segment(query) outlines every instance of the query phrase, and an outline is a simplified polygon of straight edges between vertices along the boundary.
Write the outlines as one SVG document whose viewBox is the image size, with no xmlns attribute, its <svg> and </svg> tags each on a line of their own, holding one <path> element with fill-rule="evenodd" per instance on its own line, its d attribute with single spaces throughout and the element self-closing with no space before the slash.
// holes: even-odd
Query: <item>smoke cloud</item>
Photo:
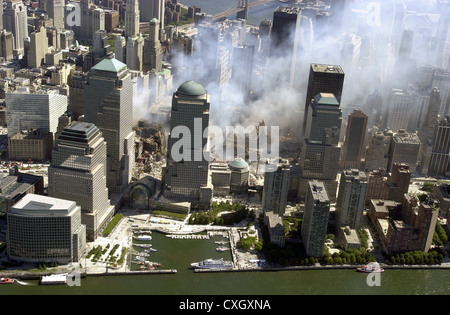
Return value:
<svg viewBox="0 0 450 315">
<path fill-rule="evenodd" d="M 203 84 L 211 96 L 211 123 L 222 127 L 237 125 L 257 125 L 263 121 L 267 125 L 280 126 L 281 135 L 291 135 L 301 140 L 302 136 L 300 132 L 303 118 L 310 63 L 340 65 L 346 73 L 341 103 L 344 117 L 356 106 L 363 110 L 369 95 L 377 91 L 386 91 L 391 88 L 404 88 L 411 84 L 417 67 L 435 65 L 436 43 L 439 39 L 439 24 L 443 21 L 422 25 L 423 16 L 414 12 L 427 13 L 440 12 L 435 4 L 418 1 L 379 1 L 348 2 L 343 11 L 336 11 L 329 16 L 320 10 L 304 8 L 298 24 L 290 29 L 289 34 L 282 43 L 272 48 L 268 55 L 266 38 L 261 37 L 262 48 L 255 47 L 251 80 L 251 94 L 246 90 L 243 78 L 247 74 L 241 69 L 246 69 L 249 60 L 244 58 L 235 58 L 237 52 L 232 47 L 253 43 L 247 30 L 251 26 L 228 23 L 222 23 L 221 27 L 198 27 L 199 33 L 194 40 L 194 54 L 186 55 L 184 51 L 172 51 L 168 60 L 175 69 L 173 86 L 175 89 L 186 80 L 194 80 Z M 398 56 L 403 32 L 406 28 L 414 32 L 412 48 L 407 56 Z M 246 33 L 246 41 L 242 32 Z"/>
</svg>

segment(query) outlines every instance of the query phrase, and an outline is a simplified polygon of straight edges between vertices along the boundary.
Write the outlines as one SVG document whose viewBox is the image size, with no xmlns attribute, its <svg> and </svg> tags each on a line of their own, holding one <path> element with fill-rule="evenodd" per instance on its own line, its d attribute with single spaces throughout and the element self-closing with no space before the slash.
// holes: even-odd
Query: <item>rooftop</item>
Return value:
<svg viewBox="0 0 450 315">
<path fill-rule="evenodd" d="M 125 65 L 125 64 L 114 58 L 112 59 L 106 58 L 99 62 L 98 64 L 91 68 L 91 70 L 97 70 L 102 71 L 113 72 L 117 73 L 121 71 L 128 66 Z"/>
<path fill-rule="evenodd" d="M 190 80 L 192 81 L 187 81 L 180 85 L 181 86 L 177 89 L 177 93 L 188 96 L 200 96 L 206 94 L 207 92 L 203 85 L 195 81 Z"/>
<path fill-rule="evenodd" d="M 320 93 L 315 96 L 315 102 L 316 100 L 317 104 L 326 105 L 333 105 L 338 106 L 340 105 L 333 93 Z"/>
<path fill-rule="evenodd" d="M 239 158 L 234 160 L 229 163 L 229 166 L 232 167 L 240 169 L 243 169 L 248 167 L 248 163 L 244 160 Z"/>
<path fill-rule="evenodd" d="M 344 72 L 341 66 L 337 65 L 318 64 L 311 64 L 311 68 L 313 72 L 332 73 L 340 74 L 344 74 Z"/>
<path fill-rule="evenodd" d="M 10 213 L 15 214 L 41 215 L 45 214 L 47 215 L 62 214 L 66 214 L 76 206 L 75 202 L 67 200 L 29 193 L 26 195 L 12 207 Z"/>
</svg>

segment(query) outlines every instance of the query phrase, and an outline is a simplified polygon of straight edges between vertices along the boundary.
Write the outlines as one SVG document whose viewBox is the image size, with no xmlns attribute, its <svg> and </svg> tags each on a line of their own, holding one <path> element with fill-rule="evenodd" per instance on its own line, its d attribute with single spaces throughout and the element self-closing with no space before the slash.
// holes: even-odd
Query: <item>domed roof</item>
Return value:
<svg viewBox="0 0 450 315">
<path fill-rule="evenodd" d="M 189 96 L 199 96 L 203 95 L 207 93 L 206 90 L 203 85 L 195 81 L 187 81 L 180 85 L 180 86 L 177 91 L 179 93 Z"/>
<path fill-rule="evenodd" d="M 248 163 L 244 160 L 240 158 L 237 158 L 229 163 L 229 166 L 232 167 L 239 169 L 243 169 L 248 167 Z"/>
</svg>

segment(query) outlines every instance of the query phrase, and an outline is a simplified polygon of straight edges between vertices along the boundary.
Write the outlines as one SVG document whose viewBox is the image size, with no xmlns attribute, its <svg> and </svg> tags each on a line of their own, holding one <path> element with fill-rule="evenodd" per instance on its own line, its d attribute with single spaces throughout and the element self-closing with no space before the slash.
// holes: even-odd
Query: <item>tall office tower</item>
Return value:
<svg viewBox="0 0 450 315">
<path fill-rule="evenodd" d="M 385 121 L 385 128 L 395 131 L 402 129 L 408 130 L 409 120 L 412 104 L 412 96 L 410 91 L 402 89 L 392 89 L 389 93 L 387 97 L 384 107 L 383 105 L 386 118 Z"/>
<path fill-rule="evenodd" d="M 184 126 L 188 128 L 192 135 L 194 135 L 194 127 L 197 123 L 197 131 L 199 127 L 202 135 L 209 122 L 210 97 L 206 90 L 200 83 L 193 81 L 187 81 L 179 86 L 177 90 L 173 95 L 170 125 L 170 134 L 168 142 L 168 150 L 167 165 L 164 171 L 165 190 L 164 195 L 169 198 L 179 201 L 187 202 L 191 202 L 193 207 L 209 208 L 212 192 L 209 177 L 209 162 L 204 158 L 207 152 L 203 152 L 203 148 L 207 145 L 207 138 L 196 139 L 196 136 L 191 137 L 189 146 L 185 143 L 182 147 L 182 152 L 180 152 L 180 144 L 174 129 L 180 126 Z M 174 154 L 181 155 L 183 156 L 175 156 Z"/>
<path fill-rule="evenodd" d="M 305 205 L 304 215 L 302 223 L 302 238 L 306 254 L 313 257 L 322 257 L 323 255 L 324 246 L 328 223 L 330 206 L 330 203 L 325 186 L 322 182 L 315 180 L 309 181 Z"/>
<path fill-rule="evenodd" d="M 406 60 L 410 58 L 411 58 L 413 44 L 414 32 L 411 30 L 404 30 L 402 36 L 397 58 L 397 64 L 401 64 Z"/>
<path fill-rule="evenodd" d="M 441 103 L 439 111 L 439 115 L 442 117 L 449 114 L 450 112 L 450 70 L 443 69 L 439 68 L 431 68 L 431 77 L 430 81 L 431 87 L 435 87 L 439 90 L 441 99 Z"/>
<path fill-rule="evenodd" d="M 233 47 L 232 62 L 232 66 L 231 79 L 235 88 L 244 96 L 244 101 L 247 100 L 250 95 L 252 87 L 252 81 L 254 58 L 255 46 L 251 45 L 242 45 Z"/>
<path fill-rule="evenodd" d="M 303 136 L 306 132 L 306 126 L 307 118 L 309 114 L 309 109 L 312 101 L 318 93 L 332 93 L 340 104 L 341 100 L 345 74 L 340 65 L 311 64 L 309 76 L 307 92 L 305 102 L 304 112 L 303 129 Z"/>
<path fill-rule="evenodd" d="M 8 31 L 12 31 L 14 38 L 14 49 L 19 53 L 24 53 L 24 40 L 26 40 L 28 36 L 27 15 L 27 8 L 21 0 L 7 0 L 6 10 L 4 10 L 3 19 L 4 28 Z"/>
<path fill-rule="evenodd" d="M 3 1 L 2 0 L 2 5 L 0 7 L 0 30 L 3 30 L 4 28 L 3 17 L 4 9 L 3 5 Z"/>
<path fill-rule="evenodd" d="M 46 29 L 42 26 L 41 28 L 31 33 L 30 34 L 30 39 L 29 50 L 27 55 L 28 67 L 31 68 L 38 68 L 42 66 L 45 62 L 45 57 L 48 52 L 48 42 Z"/>
<path fill-rule="evenodd" d="M 428 170 L 428 176 L 434 177 L 443 176 L 450 176 L 450 116 L 444 116 L 438 123 L 433 140 L 433 148 L 430 163 Z"/>
<path fill-rule="evenodd" d="M 411 173 L 414 174 L 416 173 L 417 165 L 419 156 L 420 146 L 421 145 L 420 140 L 416 133 L 409 133 L 403 129 L 400 129 L 398 132 L 394 133 L 392 139 L 389 151 L 389 160 L 387 170 L 389 172 L 391 171 L 393 166 L 395 162 L 401 163 L 405 163 L 409 165 Z"/>
<path fill-rule="evenodd" d="M 132 129 L 133 119 L 133 85 L 130 72 L 126 65 L 115 59 L 111 58 L 106 58 L 90 69 L 92 70 L 87 74 L 87 80 L 84 90 L 84 99 L 85 121 L 95 124 L 102 132 L 107 144 L 107 186 L 110 194 L 114 193 L 119 194 L 125 190 L 131 179 L 134 160 L 134 133 Z"/>
<path fill-rule="evenodd" d="M 354 109 L 352 113 L 348 116 L 348 120 L 345 138 L 343 148 L 342 147 L 341 168 L 344 169 L 353 168 L 360 169 L 361 165 L 361 160 L 363 156 L 364 151 L 365 135 L 366 134 L 368 117 L 366 114 L 359 109 Z"/>
<path fill-rule="evenodd" d="M 135 71 L 143 71 L 143 58 L 144 42 L 144 38 L 139 35 L 133 38 L 128 36 L 126 43 L 125 52 L 126 65 L 129 69 Z"/>
<path fill-rule="evenodd" d="M 38 129 L 42 134 L 49 133 L 55 134 L 57 130 L 59 117 L 65 113 L 67 109 L 67 96 L 61 95 L 55 90 L 39 90 L 35 93 L 30 93 L 25 88 L 25 91 L 20 90 L 6 93 L 6 104 L 8 115 L 7 114 L 8 137 L 12 137 L 14 134 L 19 133 L 23 130 Z"/>
<path fill-rule="evenodd" d="M 125 14 L 125 29 L 124 34 L 126 37 L 130 37 L 134 38 L 136 36 L 140 33 L 139 29 L 140 15 L 139 4 L 138 0 L 127 0 Z"/>
<path fill-rule="evenodd" d="M 358 69 L 360 57 L 361 45 L 361 41 L 362 43 L 361 37 L 355 34 L 351 33 L 346 33 L 339 39 L 340 45 L 340 56 L 342 61 L 342 67 L 346 69 L 347 76 L 351 76 L 351 75 L 355 69 Z"/>
<path fill-rule="evenodd" d="M 155 17 L 159 22 L 159 28 L 160 30 L 164 29 L 165 11 L 165 0 L 139 0 L 139 6 L 141 14 L 140 15 L 140 22 L 146 22 L 151 21 Z"/>
<path fill-rule="evenodd" d="M 86 82 L 86 74 L 80 71 L 72 71 L 68 78 L 68 87 L 69 91 L 68 104 L 68 111 L 72 113 L 73 120 L 77 120 L 80 116 L 84 115 L 84 86 Z"/>
<path fill-rule="evenodd" d="M 275 11 L 273 15 L 273 20 L 271 34 L 271 39 L 270 56 L 276 58 L 281 58 L 286 59 L 287 63 L 286 65 L 287 69 L 290 73 L 287 79 L 291 88 L 294 82 L 298 44 L 299 44 L 299 28 L 301 20 L 301 9 L 296 7 L 284 7 L 280 6 Z"/>
<path fill-rule="evenodd" d="M 339 170 L 339 159 L 341 152 L 341 148 L 339 144 L 339 139 L 342 121 L 342 114 L 339 103 L 332 93 L 319 93 L 312 102 L 307 119 L 306 131 L 303 144 L 300 155 L 299 164 L 301 172 L 301 178 L 299 188 L 299 198 L 305 198 L 308 181 L 312 179 L 320 179 L 327 188 L 328 196 L 331 200 L 335 200 L 337 184 L 336 178 Z"/>
<path fill-rule="evenodd" d="M 143 59 L 143 70 L 145 74 L 149 71 L 154 70 L 159 73 L 162 69 L 162 62 L 163 56 L 162 47 L 159 38 L 159 21 L 154 17 L 149 23 L 149 36 L 145 38 L 144 44 Z"/>
<path fill-rule="evenodd" d="M 48 15 L 53 21 L 53 26 L 58 29 L 64 29 L 65 27 L 65 0 L 47 0 L 47 7 L 46 12 L 47 10 Z"/>
<path fill-rule="evenodd" d="M 9 258 L 14 260 L 37 263 L 51 263 L 56 262 L 60 264 L 66 264 L 80 261 L 83 256 L 86 252 L 86 227 L 81 224 L 81 212 L 80 207 L 76 203 L 72 201 L 33 194 L 27 194 L 11 208 L 7 215 L 8 228 L 7 235 L 7 253 Z"/>
<path fill-rule="evenodd" d="M 336 210 L 338 225 L 343 227 L 348 226 L 352 229 L 360 229 L 362 223 L 364 208 L 365 210 L 365 203 L 368 187 L 368 179 L 365 173 L 356 169 L 352 169 L 350 170 L 344 170 L 341 174 L 338 197 L 337 199 Z"/>
<path fill-rule="evenodd" d="M 419 157 L 420 162 L 418 168 L 418 172 L 422 175 L 426 175 L 428 173 L 428 169 L 431 157 L 433 146 L 433 138 L 435 130 L 438 124 L 439 113 L 439 109 L 441 102 L 439 89 L 433 87 L 430 97 L 428 107 L 418 134 L 421 144 L 420 150 Z"/>
<path fill-rule="evenodd" d="M 260 22 L 259 29 L 259 33 L 261 40 L 261 52 L 263 57 L 268 58 L 270 55 L 270 45 L 271 45 L 270 41 L 272 26 L 272 21 L 268 20 L 263 20 Z"/>
<path fill-rule="evenodd" d="M 339 157 L 341 149 L 339 146 L 339 139 L 342 121 L 342 113 L 339 103 L 332 93 L 318 93 L 312 103 L 307 120 L 304 144 L 301 151 L 300 164 L 302 171 L 302 177 L 312 179 L 335 179 L 339 168 Z"/>
<path fill-rule="evenodd" d="M 374 134 L 370 141 L 369 145 L 367 146 L 365 160 L 365 170 L 368 172 L 382 168 L 385 170 L 387 170 L 389 159 L 389 152 L 393 134 L 391 130 L 387 130 L 383 132 L 378 131 Z"/>
<path fill-rule="evenodd" d="M 290 166 L 288 161 L 281 160 L 276 171 L 266 171 L 264 175 L 264 183 L 262 201 L 262 208 L 264 212 L 268 211 L 272 211 L 280 216 L 284 216 L 287 201 L 287 197 L 289 188 L 290 176 Z"/>
<path fill-rule="evenodd" d="M 108 197 L 108 190 L 106 186 L 107 150 L 107 145 L 100 130 L 92 123 L 81 122 L 75 121 L 66 126 L 55 141 L 55 145 L 52 154 L 52 164 L 48 170 L 48 192 L 49 196 L 57 198 L 63 198 L 74 201 L 80 206 L 82 211 L 81 220 L 82 224 L 86 225 L 87 238 L 94 241 L 100 234 L 102 230 L 112 217 L 114 212 L 114 206 L 110 205 Z"/>
<path fill-rule="evenodd" d="M 439 24 L 437 32 L 437 38 L 435 60 L 434 64 L 439 68 L 443 67 L 444 60 L 444 56 L 450 24 L 450 8 L 445 4 L 440 11 L 439 20 Z"/>
<path fill-rule="evenodd" d="M 332 27 L 330 29 L 333 33 L 334 36 L 338 36 L 340 35 L 343 28 L 344 24 L 345 23 L 344 18 L 346 11 L 346 0 L 331 0 L 330 3 L 330 9 L 332 13 L 331 23 Z"/>
<path fill-rule="evenodd" d="M 92 46 L 96 31 L 105 30 L 105 13 L 103 9 L 92 4 L 92 0 L 80 0 L 80 4 L 81 16 L 79 21 L 81 25 L 76 25 L 72 26 L 66 25 L 69 29 L 73 29 L 76 35 L 76 39 L 82 42 Z M 66 10 L 66 14 L 70 13 L 72 9 L 72 6 L 68 5 Z"/>
<path fill-rule="evenodd" d="M 143 61 L 144 39 L 141 35 L 139 31 L 139 17 L 140 15 L 139 4 L 137 0 L 128 0 L 126 9 L 125 14 L 125 28 L 124 37 L 126 42 L 125 47 L 125 56 L 122 55 L 122 51 L 118 53 L 118 56 L 123 63 L 125 63 L 130 70 L 139 71 L 143 71 Z M 123 46 L 118 45 L 118 51 Z"/>
<path fill-rule="evenodd" d="M 0 32 L 0 56 L 4 61 L 12 60 L 14 56 L 14 39 L 12 33 L 12 32 L 5 30 L 7 29 L 2 29 Z"/>
</svg>

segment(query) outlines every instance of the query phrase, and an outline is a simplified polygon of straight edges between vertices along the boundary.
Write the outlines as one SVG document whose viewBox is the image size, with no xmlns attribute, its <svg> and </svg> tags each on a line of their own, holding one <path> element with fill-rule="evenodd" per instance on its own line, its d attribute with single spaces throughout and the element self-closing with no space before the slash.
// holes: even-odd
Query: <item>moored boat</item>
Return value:
<svg viewBox="0 0 450 315">
<path fill-rule="evenodd" d="M 372 262 L 368 264 L 360 267 L 357 267 L 356 270 L 360 272 L 368 273 L 377 272 L 384 272 L 384 269 L 380 267 L 380 265 L 379 264 L 375 262 Z"/>
<path fill-rule="evenodd" d="M 15 279 L 6 277 L 1 277 L 0 280 L 0 284 L 13 284 L 15 281 Z"/>
<path fill-rule="evenodd" d="M 201 269 L 230 269 L 234 266 L 233 265 L 231 261 L 224 261 L 223 258 L 217 260 L 211 259 L 206 259 L 202 261 L 193 263 L 190 265 L 193 267 Z"/>
</svg>

